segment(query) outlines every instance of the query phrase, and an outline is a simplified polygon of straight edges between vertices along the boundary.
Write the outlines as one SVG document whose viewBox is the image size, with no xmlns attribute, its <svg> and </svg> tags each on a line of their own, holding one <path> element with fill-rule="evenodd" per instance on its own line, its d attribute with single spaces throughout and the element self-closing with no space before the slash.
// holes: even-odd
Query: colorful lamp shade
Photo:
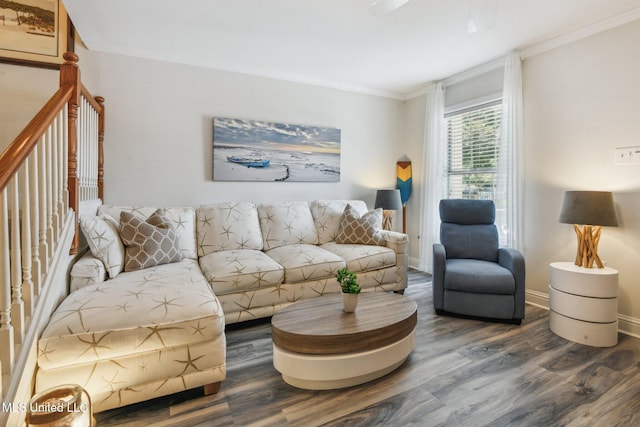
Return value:
<svg viewBox="0 0 640 427">
<path fill-rule="evenodd" d="M 565 191 L 559 222 L 573 224 L 578 240 L 578 249 L 575 262 L 576 265 L 591 268 L 595 262 L 599 268 L 604 268 L 603 264 L 597 253 L 597 249 L 601 234 L 601 226 L 618 226 L 613 196 L 611 192 L 595 191 Z"/>
</svg>

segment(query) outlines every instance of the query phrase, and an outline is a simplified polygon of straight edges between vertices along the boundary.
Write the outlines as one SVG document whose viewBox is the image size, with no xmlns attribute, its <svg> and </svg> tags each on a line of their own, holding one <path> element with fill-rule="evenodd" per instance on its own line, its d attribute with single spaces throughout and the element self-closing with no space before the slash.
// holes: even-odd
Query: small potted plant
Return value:
<svg viewBox="0 0 640 427">
<path fill-rule="evenodd" d="M 357 275 L 345 267 L 338 270 L 336 278 L 341 287 L 343 297 L 344 311 L 347 312 L 354 312 L 357 305 L 357 297 L 361 290 L 361 289 L 357 282 Z"/>
</svg>

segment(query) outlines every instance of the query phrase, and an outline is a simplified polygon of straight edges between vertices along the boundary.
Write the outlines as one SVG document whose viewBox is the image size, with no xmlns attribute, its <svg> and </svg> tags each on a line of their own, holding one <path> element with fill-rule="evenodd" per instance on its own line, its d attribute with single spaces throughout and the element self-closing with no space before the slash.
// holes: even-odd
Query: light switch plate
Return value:
<svg viewBox="0 0 640 427">
<path fill-rule="evenodd" d="M 631 147 L 621 147 L 615 149 L 615 165 L 623 165 L 640 164 L 640 146 L 635 146 Z"/>
</svg>

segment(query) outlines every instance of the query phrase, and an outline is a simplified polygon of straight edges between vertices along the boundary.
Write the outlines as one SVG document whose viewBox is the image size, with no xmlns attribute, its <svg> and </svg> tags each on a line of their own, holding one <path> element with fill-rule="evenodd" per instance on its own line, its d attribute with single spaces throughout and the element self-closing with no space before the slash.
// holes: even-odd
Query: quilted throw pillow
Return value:
<svg viewBox="0 0 640 427">
<path fill-rule="evenodd" d="M 183 257 L 178 243 L 179 239 L 169 220 L 162 215 L 162 210 L 157 210 L 145 221 L 128 212 L 123 211 L 120 215 L 120 236 L 126 248 L 124 271 L 130 271 L 141 270 L 152 266 L 180 261 Z"/>
<path fill-rule="evenodd" d="M 382 209 L 380 208 L 374 210 L 366 213 L 361 216 L 350 204 L 347 204 L 342 216 L 339 229 L 335 239 L 336 243 L 345 244 L 386 245 L 381 232 L 382 220 Z"/>
<path fill-rule="evenodd" d="M 124 268 L 125 249 L 118 233 L 118 224 L 116 220 L 109 215 L 103 214 L 98 216 L 81 215 L 79 219 L 80 227 L 86 238 L 91 254 L 102 262 L 110 278 L 115 278 Z"/>
</svg>

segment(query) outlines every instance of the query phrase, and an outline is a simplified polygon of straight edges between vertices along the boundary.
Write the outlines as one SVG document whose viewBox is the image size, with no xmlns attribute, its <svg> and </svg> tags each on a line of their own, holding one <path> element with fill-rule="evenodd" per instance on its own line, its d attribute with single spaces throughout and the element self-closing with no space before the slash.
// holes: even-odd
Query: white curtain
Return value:
<svg viewBox="0 0 640 427">
<path fill-rule="evenodd" d="M 420 226 L 419 269 L 423 271 L 432 272 L 433 263 L 432 244 L 439 241 L 439 213 L 438 209 L 439 201 L 445 196 L 446 182 L 446 145 L 444 127 L 444 87 L 440 82 L 431 86 L 427 92 L 426 103 L 425 136 L 423 148 L 423 158 L 422 189 L 420 211 Z"/>
<path fill-rule="evenodd" d="M 502 213 L 498 212 L 497 221 L 503 237 L 502 245 L 523 250 L 522 236 L 523 212 L 522 204 L 523 200 L 523 105 L 521 61 L 519 53 L 513 53 L 507 57 L 505 62 L 501 126 L 501 139 L 499 165 L 498 195 L 504 200 L 496 200 L 497 209 L 503 209 Z"/>
</svg>

